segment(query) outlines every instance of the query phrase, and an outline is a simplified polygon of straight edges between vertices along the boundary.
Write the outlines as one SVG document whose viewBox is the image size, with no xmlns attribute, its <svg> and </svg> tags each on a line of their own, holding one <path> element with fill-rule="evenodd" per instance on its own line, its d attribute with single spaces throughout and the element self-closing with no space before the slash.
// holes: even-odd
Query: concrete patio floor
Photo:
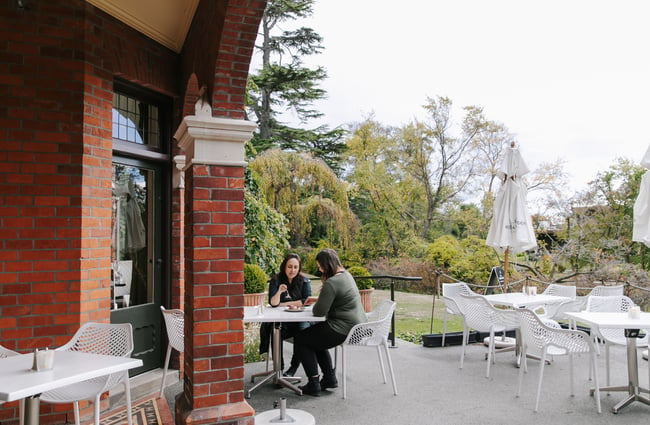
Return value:
<svg viewBox="0 0 650 425">
<path fill-rule="evenodd" d="M 382 384 L 376 353 L 373 349 L 348 348 L 348 399 L 343 401 L 341 383 L 334 391 L 325 391 L 321 397 L 299 396 L 287 389 L 267 384 L 256 390 L 248 401 L 258 414 L 272 409 L 275 402 L 285 397 L 288 408 L 306 411 L 314 416 L 316 424 L 332 425 L 433 424 L 590 424 L 646 424 L 650 419 L 650 407 L 635 401 L 617 414 L 612 414 L 611 408 L 625 398 L 626 394 L 619 392 L 601 393 L 602 413 L 597 414 L 595 399 L 588 394 L 593 382 L 588 380 L 589 357 L 575 357 L 575 397 L 570 396 L 569 359 L 561 356 L 546 367 L 539 411 L 533 413 L 540 362 L 530 360 L 521 397 L 515 397 L 518 374 L 513 353 L 498 353 L 491 379 L 485 378 L 485 354 L 487 349 L 481 343 L 468 346 L 464 369 L 459 369 L 460 346 L 432 348 L 397 340 L 397 346 L 390 351 L 397 376 L 398 396 L 393 396 L 390 382 Z M 612 385 L 625 385 L 627 381 L 626 347 L 611 347 Z M 245 368 L 245 390 L 251 389 L 250 376 L 264 370 L 265 362 L 247 364 Z M 175 395 L 182 391 L 182 382 L 176 382 L 166 389 L 165 393 L 172 412 Z M 643 387 L 648 387 L 648 363 L 639 356 L 639 381 Z M 601 386 L 606 384 L 604 355 L 597 360 Z M 293 344 L 284 344 L 286 363 L 290 358 Z"/>
<path fill-rule="evenodd" d="M 514 353 L 499 353 L 493 366 L 491 380 L 485 377 L 485 347 L 478 343 L 468 347 L 463 370 L 459 369 L 460 346 L 429 348 L 399 340 L 391 351 L 398 387 L 398 396 L 393 395 L 389 376 L 387 385 L 382 383 L 376 352 L 372 349 L 354 348 L 348 350 L 348 399 L 342 399 L 341 381 L 338 389 L 325 391 L 321 397 L 299 396 L 290 390 L 277 388 L 270 383 L 255 390 L 248 401 L 258 413 L 273 409 L 273 403 L 285 397 L 288 408 L 304 410 L 312 414 L 319 425 L 443 424 L 590 424 L 633 424 L 647 423 L 650 418 L 650 407 L 638 402 L 633 403 L 616 415 L 610 409 L 624 397 L 623 393 L 601 394 L 602 414 L 597 414 L 595 399 L 589 395 L 588 357 L 575 357 L 575 397 L 570 397 L 569 358 L 559 357 L 546 367 L 539 412 L 533 412 L 539 368 L 539 361 L 529 360 L 529 371 L 525 376 L 521 398 L 515 397 L 518 370 L 515 366 Z M 611 351 L 612 363 L 612 384 L 623 385 L 627 378 L 625 347 L 613 347 Z M 246 364 L 246 389 L 251 388 L 250 375 L 264 370 L 265 362 Z M 639 357 L 639 376 L 642 386 L 648 386 L 648 363 Z M 167 388 L 166 393 L 173 413 L 173 396 L 181 390 L 180 382 Z M 602 386 L 605 381 L 604 354 L 597 362 Z M 291 344 L 285 344 L 285 361 L 290 358 Z"/>
</svg>

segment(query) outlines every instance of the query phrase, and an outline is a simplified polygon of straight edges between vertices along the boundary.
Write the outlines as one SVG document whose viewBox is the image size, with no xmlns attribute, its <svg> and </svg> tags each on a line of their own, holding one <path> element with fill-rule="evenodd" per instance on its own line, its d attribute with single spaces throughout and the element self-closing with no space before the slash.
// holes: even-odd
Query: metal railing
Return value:
<svg viewBox="0 0 650 425">
<path fill-rule="evenodd" d="M 369 279 L 374 281 L 381 280 L 389 280 L 390 296 L 391 301 L 395 301 L 395 283 L 396 281 L 400 282 L 405 281 L 403 282 L 421 281 L 422 277 L 395 276 L 389 275 L 381 275 L 379 276 L 353 276 L 355 280 Z M 389 339 L 391 342 L 391 347 L 395 347 L 395 311 L 391 320 L 391 330 L 389 335 Z M 373 282 L 373 288 L 375 285 Z"/>
</svg>

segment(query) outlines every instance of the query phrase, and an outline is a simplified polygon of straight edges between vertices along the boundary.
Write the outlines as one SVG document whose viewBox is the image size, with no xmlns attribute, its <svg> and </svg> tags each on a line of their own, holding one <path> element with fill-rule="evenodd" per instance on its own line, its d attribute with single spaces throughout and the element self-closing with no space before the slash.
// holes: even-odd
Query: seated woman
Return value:
<svg viewBox="0 0 650 425">
<path fill-rule="evenodd" d="M 320 271 L 323 284 L 318 299 L 313 307 L 313 316 L 326 316 L 326 321 L 317 323 L 297 333 L 294 338 L 294 352 L 298 354 L 309 382 L 300 388 L 304 394 L 319 396 L 322 389 L 336 388 L 338 384 L 328 349 L 343 343 L 352 327 L 367 320 L 354 278 L 343 267 L 335 251 L 331 249 L 324 249 L 317 254 L 316 261 Z M 319 365 L 323 374 L 323 379 L 319 381 Z"/>
<path fill-rule="evenodd" d="M 296 254 L 288 254 L 281 263 L 279 272 L 272 277 L 269 282 L 269 303 L 272 307 L 276 307 L 280 306 L 284 307 L 293 306 L 302 307 L 307 299 L 311 296 L 311 287 L 310 280 L 301 273 L 301 264 L 300 257 Z M 281 331 L 282 339 L 287 339 L 292 337 L 299 331 L 309 326 L 310 322 L 290 322 L 281 324 Z M 270 336 L 273 324 L 263 324 L 260 330 L 260 352 L 265 352 L 262 350 L 268 349 Z M 294 376 L 300 364 L 300 361 L 294 351 L 289 369 L 284 374 L 284 376 Z M 282 357 L 282 368 L 284 368 L 284 363 Z"/>
</svg>

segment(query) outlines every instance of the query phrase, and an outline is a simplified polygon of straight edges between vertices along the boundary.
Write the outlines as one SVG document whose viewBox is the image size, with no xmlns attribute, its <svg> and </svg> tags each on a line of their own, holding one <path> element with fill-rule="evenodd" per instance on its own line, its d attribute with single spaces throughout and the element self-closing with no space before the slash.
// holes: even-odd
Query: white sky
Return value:
<svg viewBox="0 0 650 425">
<path fill-rule="evenodd" d="M 639 163 L 650 142 L 646 129 L 650 114 L 650 3 L 644 0 L 326 0 L 316 0 L 313 18 L 299 24 L 311 27 L 324 38 L 325 51 L 308 62 L 327 68 L 328 78 L 322 86 L 328 93 L 328 100 L 316 106 L 325 113 L 327 123 L 332 126 L 361 121 L 372 112 L 380 123 L 400 126 L 415 118 L 424 119 L 423 105 L 427 97 L 448 96 L 458 108 L 468 105 L 482 106 L 488 119 L 503 123 L 517 138 L 522 153 L 531 170 L 543 162 L 562 158 L 574 189 L 581 189 L 600 171 L 607 169 L 620 156 Z M 454 118 L 459 122 L 463 116 L 459 113 Z"/>
</svg>

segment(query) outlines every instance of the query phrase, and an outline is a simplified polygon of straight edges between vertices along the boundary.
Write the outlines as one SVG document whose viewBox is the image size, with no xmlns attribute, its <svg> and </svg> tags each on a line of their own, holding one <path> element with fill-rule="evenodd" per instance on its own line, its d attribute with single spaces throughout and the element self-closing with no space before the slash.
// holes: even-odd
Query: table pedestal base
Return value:
<svg viewBox="0 0 650 425">
<path fill-rule="evenodd" d="M 246 393 L 246 397 L 250 399 L 252 391 L 253 391 L 262 385 L 272 380 L 275 384 L 291 389 L 299 395 L 302 395 L 302 390 L 294 384 L 301 381 L 301 377 L 286 377 L 282 376 L 281 361 L 281 346 L 282 342 L 281 337 L 281 323 L 274 323 L 272 336 L 273 370 L 271 371 L 254 374 L 251 378 L 252 383 L 256 377 L 264 376 L 264 379 L 249 389 Z"/>
<path fill-rule="evenodd" d="M 621 409 L 635 401 L 641 402 L 650 406 L 650 398 L 644 396 L 639 393 L 650 393 L 650 390 L 639 386 L 638 375 L 638 366 L 636 340 L 638 334 L 638 330 L 625 329 L 627 343 L 626 347 L 627 351 L 628 377 L 629 385 L 621 386 L 600 387 L 600 391 L 611 392 L 627 392 L 629 396 L 615 405 L 612 409 L 612 413 L 618 413 Z M 595 390 L 591 389 L 589 394 L 593 396 Z"/>
</svg>

